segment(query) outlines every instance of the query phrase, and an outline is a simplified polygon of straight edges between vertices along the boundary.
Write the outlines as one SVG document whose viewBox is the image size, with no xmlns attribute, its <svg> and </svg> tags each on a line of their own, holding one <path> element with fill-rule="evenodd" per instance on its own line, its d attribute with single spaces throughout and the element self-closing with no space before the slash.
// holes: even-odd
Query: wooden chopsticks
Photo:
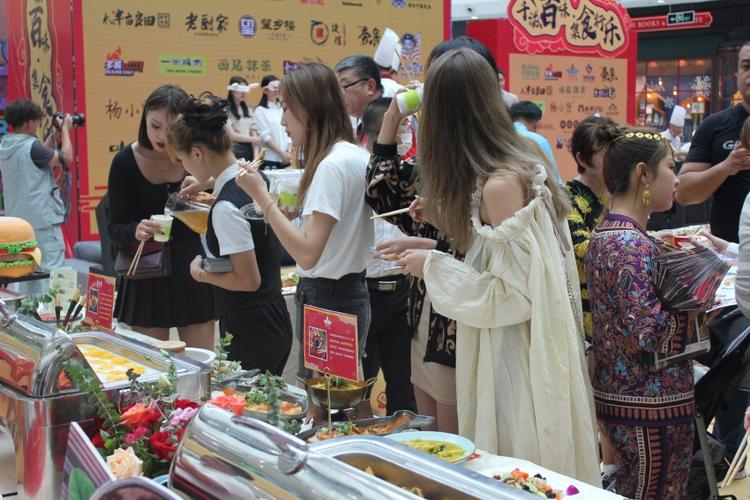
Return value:
<svg viewBox="0 0 750 500">
<path fill-rule="evenodd" d="M 750 434 L 750 429 L 748 429 L 745 434 L 735 455 L 722 483 L 721 487 L 724 488 L 730 485 L 732 482 L 739 469 L 740 464 L 744 463 L 747 457 L 749 449 L 748 445 L 748 437 Z"/>
<path fill-rule="evenodd" d="M 249 168 L 257 168 L 262 166 L 266 152 L 266 148 L 262 148 L 259 152 L 258 157 L 250 163 Z M 245 168 L 240 168 L 237 174 L 237 177 L 241 177 L 247 173 Z"/>
<path fill-rule="evenodd" d="M 138 266 L 145 243 L 145 240 L 142 240 L 140 243 L 129 268 L 126 274 L 127 277 L 131 277 L 134 276 Z"/>
<path fill-rule="evenodd" d="M 410 207 L 405 207 L 407 208 L 404 208 L 380 214 L 376 214 L 370 217 L 371 221 L 372 220 L 380 218 L 387 217 L 404 213 L 406 213 L 409 211 Z"/>
</svg>

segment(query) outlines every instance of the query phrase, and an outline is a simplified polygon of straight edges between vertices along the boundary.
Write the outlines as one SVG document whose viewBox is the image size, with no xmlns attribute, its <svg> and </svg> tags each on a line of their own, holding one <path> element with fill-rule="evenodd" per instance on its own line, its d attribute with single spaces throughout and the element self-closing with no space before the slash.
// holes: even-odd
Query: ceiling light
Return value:
<svg viewBox="0 0 750 500">
<path fill-rule="evenodd" d="M 474 15 L 469 18 L 472 20 L 477 20 L 478 18 L 478 16 Z"/>
<path fill-rule="evenodd" d="M 658 4 L 662 4 L 665 3 L 665 0 L 656 0 L 657 5 Z"/>
</svg>

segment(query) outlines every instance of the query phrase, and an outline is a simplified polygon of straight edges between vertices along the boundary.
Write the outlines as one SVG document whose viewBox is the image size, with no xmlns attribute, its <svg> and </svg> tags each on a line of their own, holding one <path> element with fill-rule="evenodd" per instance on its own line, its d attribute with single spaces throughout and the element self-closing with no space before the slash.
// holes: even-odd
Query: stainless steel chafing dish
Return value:
<svg viewBox="0 0 750 500">
<path fill-rule="evenodd" d="M 155 370 L 151 375 L 142 377 L 142 381 L 156 381 L 169 365 L 158 351 L 144 344 L 125 338 L 101 332 L 89 332 L 70 335 L 26 316 L 13 314 L 0 302 L 0 432 L 6 432 L 12 440 L 15 452 L 15 469 L 19 496 L 23 498 L 58 498 L 60 493 L 61 473 L 67 441 L 69 422 L 77 421 L 85 430 L 94 424 L 95 410 L 86 400 L 86 396 L 72 386 L 63 370 L 63 363 L 68 360 L 89 366 L 77 346 L 81 344 L 91 344 L 133 360 Z M 178 374 L 178 389 L 184 397 L 197 399 L 209 395 L 210 366 L 175 357 L 175 363 Z M 129 389 L 130 382 L 102 383 L 111 401 L 117 403 L 121 394 Z"/>
<path fill-rule="evenodd" d="M 235 417 L 229 412 L 207 403 L 189 424 L 172 464 L 169 482 L 171 488 L 190 498 L 231 499 L 249 499 L 297 498 L 312 499 L 346 498 L 367 500 L 419 498 L 402 487 L 420 487 L 428 498 L 491 498 L 495 499 L 530 498 L 528 494 L 453 464 L 449 464 L 387 439 L 367 436 L 340 438 L 310 445 L 261 421 L 246 417 Z M 369 465 L 385 481 L 362 471 Z"/>
</svg>

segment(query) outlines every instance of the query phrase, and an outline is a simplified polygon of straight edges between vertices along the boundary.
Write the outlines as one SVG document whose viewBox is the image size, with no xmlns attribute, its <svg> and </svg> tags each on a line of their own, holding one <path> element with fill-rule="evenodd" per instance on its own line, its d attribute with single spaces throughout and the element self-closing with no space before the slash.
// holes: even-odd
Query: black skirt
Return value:
<svg viewBox="0 0 750 500">
<path fill-rule="evenodd" d="M 191 276 L 189 270 L 190 262 L 198 255 L 205 256 L 200 239 L 196 238 L 191 241 L 171 246 L 171 277 L 139 280 L 130 280 L 120 276 L 114 317 L 130 326 L 166 328 L 179 327 L 207 322 L 214 319 L 213 293 L 209 285 L 198 283 Z"/>
<path fill-rule="evenodd" d="M 258 368 L 263 372 L 267 370 L 276 375 L 281 375 L 285 366 L 290 353 L 293 339 L 292 327 L 286 303 L 282 295 L 279 296 L 264 304 L 250 305 L 246 308 L 223 315 L 219 318 L 219 325 L 222 335 L 229 332 L 233 337 L 228 352 L 230 360 L 239 361 L 244 369 L 249 370 Z"/>
</svg>

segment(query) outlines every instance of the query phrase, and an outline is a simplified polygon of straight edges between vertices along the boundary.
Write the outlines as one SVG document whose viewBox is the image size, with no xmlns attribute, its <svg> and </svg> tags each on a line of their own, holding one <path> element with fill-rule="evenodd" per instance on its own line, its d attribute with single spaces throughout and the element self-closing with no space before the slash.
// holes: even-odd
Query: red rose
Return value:
<svg viewBox="0 0 750 500">
<path fill-rule="evenodd" d="M 148 429 L 145 427 L 137 427 L 134 431 L 130 433 L 125 436 L 124 443 L 129 446 L 135 443 L 143 436 L 148 433 Z"/>
<path fill-rule="evenodd" d="M 176 399 L 174 403 L 175 409 L 194 408 L 199 408 L 200 404 L 194 401 L 186 399 Z"/>
<path fill-rule="evenodd" d="M 171 460 L 176 448 L 176 443 L 169 441 L 170 433 L 165 431 L 161 431 L 153 434 L 149 439 L 149 443 L 155 454 L 161 459 L 167 461 Z"/>
<path fill-rule="evenodd" d="M 92 444 L 97 448 L 103 448 L 104 446 L 104 441 L 99 432 L 97 432 L 91 439 Z"/>
</svg>

